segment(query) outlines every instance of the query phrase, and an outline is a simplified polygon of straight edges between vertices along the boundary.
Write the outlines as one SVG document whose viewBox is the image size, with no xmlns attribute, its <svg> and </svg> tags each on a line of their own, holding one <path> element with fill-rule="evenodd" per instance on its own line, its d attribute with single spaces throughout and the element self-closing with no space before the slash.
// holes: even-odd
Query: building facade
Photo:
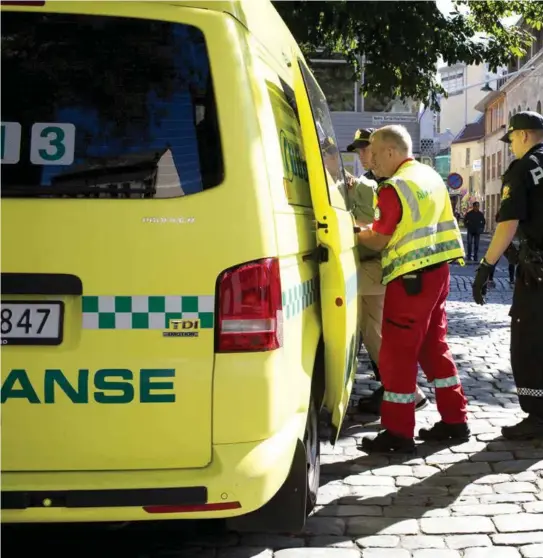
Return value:
<svg viewBox="0 0 543 558">
<path fill-rule="evenodd" d="M 483 117 L 480 115 L 479 121 L 468 125 L 456 139 L 451 143 L 451 148 L 450 171 L 456 173 L 462 176 L 462 187 L 457 191 L 450 191 L 451 200 L 455 209 L 463 215 L 475 201 L 480 203 L 483 201 L 482 188 L 482 149 L 484 133 L 484 124 Z"/>
<path fill-rule="evenodd" d="M 488 93 L 476 106 L 479 111 L 484 113 L 485 125 L 485 135 L 483 139 L 483 180 L 482 189 L 485 201 L 484 208 L 489 232 L 495 229 L 495 217 L 501 201 L 501 177 L 513 159 L 509 146 L 499 140 L 505 132 L 509 119 L 518 112 L 526 110 L 533 110 L 542 114 L 543 92 L 543 29 L 532 32 L 535 39 L 525 56 L 512 60 L 507 69 L 508 73 L 520 71 L 522 73 L 492 83 L 497 89 Z M 518 24 L 527 29 L 522 20 Z"/>
<path fill-rule="evenodd" d="M 438 74 L 442 85 L 448 94 L 448 98 L 442 97 L 440 104 L 441 111 L 438 116 L 438 133 L 445 133 L 449 131 L 455 138 L 469 124 L 479 120 L 480 114 L 475 107 L 477 103 L 485 97 L 485 92 L 481 91 L 481 87 L 473 87 L 465 89 L 471 85 L 484 82 L 488 74 L 488 64 L 470 65 L 459 63 L 454 65 L 445 66 L 438 69 Z"/>
</svg>

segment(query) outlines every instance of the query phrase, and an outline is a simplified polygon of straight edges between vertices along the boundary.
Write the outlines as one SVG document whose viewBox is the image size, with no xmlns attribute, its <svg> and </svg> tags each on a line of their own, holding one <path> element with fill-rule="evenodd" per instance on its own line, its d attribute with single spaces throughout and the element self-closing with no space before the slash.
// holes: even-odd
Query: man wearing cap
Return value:
<svg viewBox="0 0 543 558">
<path fill-rule="evenodd" d="M 358 248 L 361 263 L 360 270 L 361 313 L 362 319 L 361 331 L 362 339 L 370 358 L 370 362 L 377 381 L 382 382 L 378 366 L 382 337 L 381 331 L 385 292 L 386 287 L 381 283 L 382 275 L 381 255 L 380 251 L 371 249 L 359 243 Z M 375 213 L 377 185 L 385 178 L 374 175 L 370 141 L 370 137 L 375 128 L 357 129 L 352 143 L 347 146 L 347 151 L 357 153 L 361 163 L 366 172 L 356 180 L 351 181 L 351 187 L 347 190 L 352 211 L 356 221 L 368 225 L 374 222 Z M 381 386 L 368 397 L 360 398 L 357 409 L 362 413 L 380 414 L 380 408 L 385 388 Z M 420 410 L 428 405 L 428 401 L 421 389 L 417 386 L 415 410 Z"/>
<path fill-rule="evenodd" d="M 511 117 L 507 132 L 500 140 L 509 143 L 515 158 L 503 176 L 499 221 L 489 247 L 477 270 L 473 286 L 473 299 L 479 304 L 484 304 L 488 280 L 499 259 L 510 245 L 518 230 L 520 245 L 516 280 L 511 311 L 511 365 L 521 408 L 528 416 L 517 425 L 502 427 L 502 435 L 508 439 L 526 439 L 543 438 L 543 116 L 537 112 L 523 111 Z"/>
</svg>

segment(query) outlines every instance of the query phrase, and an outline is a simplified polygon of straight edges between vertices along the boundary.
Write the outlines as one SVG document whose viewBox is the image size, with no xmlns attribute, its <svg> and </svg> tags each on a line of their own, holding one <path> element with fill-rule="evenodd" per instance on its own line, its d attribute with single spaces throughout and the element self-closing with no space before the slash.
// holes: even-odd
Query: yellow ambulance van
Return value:
<svg viewBox="0 0 543 558">
<path fill-rule="evenodd" d="M 7 522 L 75 522 L 226 518 L 235 526 L 257 526 L 268 531 L 301 529 L 315 502 L 319 481 L 319 411 L 327 409 L 334 443 L 347 408 L 354 375 L 358 337 L 356 237 L 347 204 L 339 152 L 323 151 L 336 141 L 326 100 L 290 33 L 269 0 L 184 2 L 173 1 L 72 1 L 2 2 L 1 226 L 2 442 L 2 521 Z"/>
</svg>

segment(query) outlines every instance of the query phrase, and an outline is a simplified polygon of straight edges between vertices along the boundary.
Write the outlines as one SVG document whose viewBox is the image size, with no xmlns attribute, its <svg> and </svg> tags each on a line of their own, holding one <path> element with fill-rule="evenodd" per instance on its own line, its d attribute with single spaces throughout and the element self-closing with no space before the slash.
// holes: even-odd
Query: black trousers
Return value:
<svg viewBox="0 0 543 558">
<path fill-rule="evenodd" d="M 522 277 L 522 269 L 518 269 L 510 315 L 512 319 L 511 326 L 511 365 L 521 408 L 526 413 L 543 418 L 543 288 L 527 287 Z"/>
<path fill-rule="evenodd" d="M 512 284 L 514 282 L 515 278 L 515 272 L 516 266 L 513 264 L 508 264 L 508 268 L 509 280 Z M 490 273 L 489 280 L 493 282 L 494 278 L 495 269 L 494 267 Z"/>
<path fill-rule="evenodd" d="M 480 234 L 475 234 L 468 231 L 467 234 L 467 257 L 470 259 L 472 255 L 476 260 L 478 256 L 479 246 Z"/>
</svg>

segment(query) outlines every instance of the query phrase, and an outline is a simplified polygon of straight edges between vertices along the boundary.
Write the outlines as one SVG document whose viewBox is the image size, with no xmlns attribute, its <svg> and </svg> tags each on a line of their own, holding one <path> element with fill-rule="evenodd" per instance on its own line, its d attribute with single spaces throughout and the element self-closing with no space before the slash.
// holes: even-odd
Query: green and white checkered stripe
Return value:
<svg viewBox="0 0 543 558">
<path fill-rule="evenodd" d="M 200 319 L 200 329 L 212 329 L 214 324 L 214 296 L 82 296 L 83 329 L 116 330 L 163 330 L 168 328 L 170 319 Z"/>
<path fill-rule="evenodd" d="M 388 402 L 405 404 L 414 403 L 415 401 L 415 393 L 409 394 L 397 393 L 385 391 L 383 396 L 383 400 Z"/>
<path fill-rule="evenodd" d="M 318 277 L 314 277 L 314 278 L 299 284 L 293 286 L 282 292 L 282 297 L 283 311 L 286 319 L 292 318 L 303 312 L 307 308 L 314 304 L 317 300 L 319 295 L 318 284 Z"/>
<path fill-rule="evenodd" d="M 434 384 L 435 388 L 443 388 L 455 386 L 460 384 L 460 379 L 458 375 L 455 375 L 450 377 L 441 379 L 436 379 L 434 380 Z"/>
</svg>

